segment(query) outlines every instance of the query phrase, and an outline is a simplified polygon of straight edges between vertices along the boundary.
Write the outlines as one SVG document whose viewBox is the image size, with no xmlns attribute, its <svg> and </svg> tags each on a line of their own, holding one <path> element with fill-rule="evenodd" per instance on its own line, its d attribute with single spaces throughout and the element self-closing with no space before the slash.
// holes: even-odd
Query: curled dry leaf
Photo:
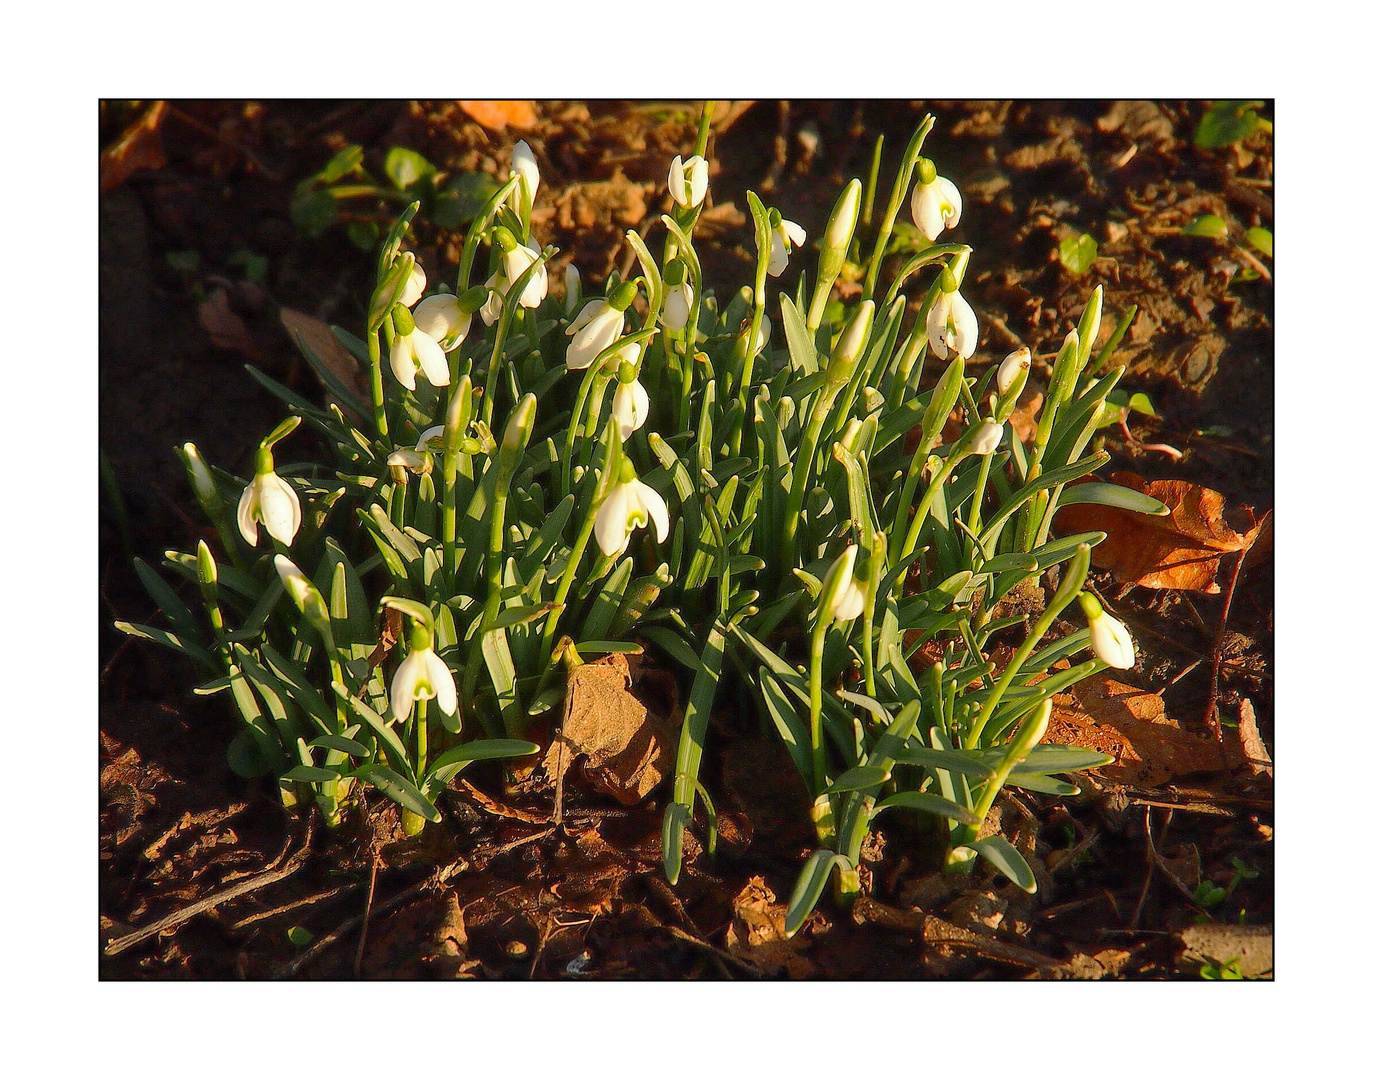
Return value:
<svg viewBox="0 0 1373 1080">
<path fill-rule="evenodd" d="M 243 319 L 231 307 L 227 292 L 223 289 L 217 289 L 198 305 L 198 315 L 201 325 L 208 333 L 214 346 L 237 352 L 250 361 L 261 363 L 264 359 L 264 350 Z"/>
<path fill-rule="evenodd" d="M 580 665 L 569 674 L 562 731 L 545 753 L 544 768 L 555 783 L 579 754 L 587 755 L 585 774 L 595 788 L 627 806 L 641 802 L 665 777 L 672 767 L 680 718 L 651 710 L 630 688 L 630 670 L 624 655 L 615 653 L 591 663 Z M 675 683 L 664 680 L 669 693 L 669 714 L 676 714 Z"/>
<path fill-rule="evenodd" d="M 792 979 L 805 978 L 813 969 L 812 963 L 802 954 L 802 950 L 809 947 L 809 940 L 804 937 L 788 938 L 785 933 L 786 904 L 778 903 L 775 895 L 760 876 L 753 876 L 733 900 L 733 918 L 726 932 L 726 948 L 730 953 L 754 964 L 772 976 L 785 972 Z"/>
<path fill-rule="evenodd" d="M 1197 772 L 1219 771 L 1225 768 L 1220 747 L 1213 739 L 1182 730 L 1179 724 L 1166 716 L 1162 697 L 1120 682 L 1100 673 L 1053 697 L 1054 707 L 1045 743 L 1078 746 L 1113 755 L 1117 762 L 1094 771 L 1113 783 L 1146 788 L 1161 785 L 1171 778 Z"/>
<path fill-rule="evenodd" d="M 364 401 L 370 400 L 371 392 L 369 379 L 353 356 L 337 338 L 326 322 L 293 309 L 282 307 L 279 311 L 279 319 L 290 337 L 310 352 L 334 375 Z"/>
<path fill-rule="evenodd" d="M 535 126 L 537 119 L 533 100 L 475 100 L 471 101 L 458 101 L 458 105 L 471 117 L 488 130 L 498 132 L 509 126 L 519 129 L 527 129 Z"/>
<path fill-rule="evenodd" d="M 1239 519 L 1239 532 L 1227 519 L 1223 494 L 1182 480 L 1147 481 L 1131 472 L 1116 471 L 1109 482 L 1143 492 L 1170 507 L 1170 515 L 1156 517 L 1108 506 L 1084 503 L 1061 507 L 1054 518 L 1054 528 L 1059 535 L 1100 530 L 1108 536 L 1093 552 L 1093 565 L 1109 571 L 1120 581 L 1158 589 L 1168 588 L 1216 594 L 1222 590 L 1215 581 L 1223 555 L 1248 549 L 1258 537 L 1267 519 L 1256 519 L 1250 507 L 1233 508 L 1230 520 Z"/>
</svg>

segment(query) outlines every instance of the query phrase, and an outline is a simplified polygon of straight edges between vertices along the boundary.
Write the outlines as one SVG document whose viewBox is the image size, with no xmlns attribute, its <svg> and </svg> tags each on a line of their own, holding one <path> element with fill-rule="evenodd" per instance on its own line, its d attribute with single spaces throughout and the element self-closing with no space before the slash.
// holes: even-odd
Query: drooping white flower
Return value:
<svg viewBox="0 0 1373 1080">
<path fill-rule="evenodd" d="M 427 279 L 424 271 L 417 259 L 413 264 L 409 277 L 397 301 L 406 307 L 413 307 L 423 294 L 427 284 Z"/>
<path fill-rule="evenodd" d="M 599 353 L 613 343 L 622 333 L 625 320 L 624 311 L 616 309 L 603 299 L 591 300 L 565 331 L 573 336 L 566 353 L 566 366 L 572 370 L 582 370 L 588 367 Z"/>
<path fill-rule="evenodd" d="M 693 156 L 685 161 L 678 155 L 673 160 L 669 168 L 668 187 L 673 199 L 680 205 L 689 209 L 698 206 L 703 200 L 707 191 L 709 180 L 709 171 L 707 162 L 701 156 Z"/>
<path fill-rule="evenodd" d="M 658 542 L 662 544 L 667 539 L 669 521 L 666 503 L 658 493 L 636 478 L 615 485 L 606 497 L 597 513 L 593 528 L 599 547 L 608 558 L 616 558 L 628 548 L 630 537 L 634 529 L 644 527 L 652 520 Z"/>
<path fill-rule="evenodd" d="M 528 204 L 531 208 L 540 183 L 540 171 L 532 151 L 526 141 L 520 140 L 513 149 L 511 159 L 511 174 L 519 176 L 527 188 L 528 196 Z"/>
<path fill-rule="evenodd" d="M 942 176 L 935 176 L 931 183 L 925 184 L 917 180 L 912 194 L 910 206 L 913 221 L 918 231 L 926 240 L 933 242 L 945 228 L 954 228 L 961 218 L 962 201 L 960 193 L 952 182 Z"/>
<path fill-rule="evenodd" d="M 665 294 L 661 316 L 662 323 L 669 330 L 675 333 L 683 333 L 690 316 L 690 312 L 694 299 L 694 292 L 689 282 L 684 281 L 668 287 Z"/>
<path fill-rule="evenodd" d="M 437 699 L 440 708 L 445 715 L 453 715 L 457 709 L 457 691 L 452 673 L 431 647 L 413 648 L 397 668 L 391 684 L 390 701 L 393 714 L 399 720 L 407 719 L 415 700 Z"/>
<path fill-rule="evenodd" d="M 930 351 L 939 359 L 947 359 L 951 352 L 965 359 L 971 356 L 977 345 L 978 335 L 977 319 L 971 307 L 957 290 L 950 292 L 940 292 L 931 305 L 928 315 L 927 330 Z"/>
<path fill-rule="evenodd" d="M 650 401 L 647 393 L 637 377 L 628 382 L 621 381 L 618 385 L 613 399 L 612 410 L 612 417 L 620 426 L 621 441 L 627 440 L 632 432 L 639 429 L 646 422 Z"/>
<path fill-rule="evenodd" d="M 1082 593 L 1078 601 L 1087 617 L 1091 646 L 1095 655 L 1114 669 L 1131 669 L 1135 662 L 1134 646 L 1128 631 L 1120 621 L 1104 612 L 1098 600 L 1089 593 Z"/>
<path fill-rule="evenodd" d="M 795 223 L 784 219 L 772 232 L 770 257 L 767 272 L 769 276 L 776 277 L 785 271 L 789 258 L 791 248 L 803 246 L 806 242 L 807 235 L 804 229 Z"/>
<path fill-rule="evenodd" d="M 437 293 L 423 299 L 413 311 L 413 317 L 417 328 L 437 342 L 445 352 L 451 352 L 462 344 L 469 332 L 472 318 L 471 314 L 462 310 L 457 296 L 447 293 Z"/>
<path fill-rule="evenodd" d="M 415 374 L 417 369 L 422 370 L 426 378 L 433 386 L 446 386 L 449 382 L 448 364 L 443 348 L 433 337 L 417 327 L 407 334 L 397 334 L 390 351 L 390 364 L 395 377 L 407 390 L 414 391 L 416 386 Z"/>
<path fill-rule="evenodd" d="M 508 283 L 514 283 L 539 257 L 540 252 L 534 248 L 516 243 L 511 250 L 503 252 L 503 275 Z M 528 282 L 518 301 L 521 306 L 527 308 L 537 308 L 547 294 L 547 275 L 546 266 L 541 264 Z"/>
<path fill-rule="evenodd" d="M 504 293 L 511 283 L 498 271 L 486 280 L 485 285 L 488 291 L 487 298 L 479 312 L 484 323 L 488 326 L 494 325 L 499 319 L 503 306 Z"/>
<path fill-rule="evenodd" d="M 262 523 L 270 535 L 286 546 L 292 543 L 301 525 L 302 517 L 299 499 L 293 488 L 273 471 L 259 473 L 245 488 L 237 507 L 237 521 L 241 533 L 250 546 L 256 546 L 258 538 L 258 522 Z"/>
<path fill-rule="evenodd" d="M 974 455 L 983 456 L 993 453 L 1000 444 L 1003 433 L 1003 425 L 991 419 L 984 419 L 973 432 L 969 445 L 969 452 Z"/>
<path fill-rule="evenodd" d="M 998 392 L 1003 397 L 1009 392 L 1022 372 L 1027 371 L 1031 365 L 1031 354 L 1029 348 L 1021 347 L 1007 355 L 1003 360 L 997 371 L 996 380 Z"/>
</svg>

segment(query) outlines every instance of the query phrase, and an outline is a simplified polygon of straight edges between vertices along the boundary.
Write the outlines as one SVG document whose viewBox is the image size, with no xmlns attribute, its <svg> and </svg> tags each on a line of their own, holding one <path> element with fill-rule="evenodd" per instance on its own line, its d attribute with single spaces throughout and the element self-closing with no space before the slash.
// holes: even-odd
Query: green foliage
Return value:
<svg viewBox="0 0 1373 1080">
<path fill-rule="evenodd" d="M 1098 534 L 1052 536 L 1059 505 L 1128 499 L 1132 510 L 1167 512 L 1152 499 L 1109 485 L 1067 486 L 1106 463 L 1085 449 L 1107 409 L 1149 405 L 1111 397 L 1121 372 L 1096 375 L 1118 336 L 1093 356 L 1104 298 L 1099 288 L 1059 351 L 1036 436 L 1025 443 L 1007 422 L 1024 379 L 1004 391 L 967 371 L 971 310 L 952 302 L 972 252 L 957 242 L 888 247 L 930 120 L 913 135 L 875 236 L 868 223 L 844 250 L 820 248 L 820 296 L 770 294 L 767 262 L 780 214 L 749 192 L 760 264 L 751 284 L 722 295 L 703 282 L 692 233 L 701 208 L 673 207 L 656 254 L 631 231 L 637 271 L 572 309 L 546 294 L 546 263 L 556 252 L 538 247 L 517 184 L 450 183 L 412 152 L 392 150 L 386 180 L 413 201 L 383 240 L 362 338 L 333 330 L 372 378 L 364 401 L 302 341 L 302 351 L 338 403 L 321 408 L 259 372 L 253 374 L 328 446 L 328 460 L 281 463 L 275 472 L 301 503 L 300 523 L 275 560 L 237 534 L 232 511 L 248 483 L 183 454 L 214 532 L 197 556 L 171 552 L 164 569 L 199 588 L 203 620 L 151 571 L 149 585 L 171 628 L 123 627 L 191 657 L 203 669 L 205 693 L 228 691 L 245 724 L 230 761 L 243 775 L 275 777 L 284 804 L 313 802 L 331 823 L 368 788 L 398 804 L 412 832 L 442 815 L 442 791 L 470 762 L 533 754 L 525 729 L 561 700 L 565 669 L 586 655 L 648 647 L 691 682 L 662 833 L 666 874 L 675 882 L 698 801 L 713 845 L 715 808 L 701 777 L 711 714 L 722 692 L 753 705 L 778 733 L 778 762 L 795 765 L 809 791 L 818 845 L 794 890 L 786 927 L 796 930 L 833 880 L 841 903 L 857 896 L 861 847 L 877 815 L 921 813 L 942 823 L 950 871 L 968 871 L 979 858 L 1026 890 L 1036 887 L 1027 859 L 1004 839 L 977 833 L 1004 785 L 1067 796 L 1077 789 L 1061 775 L 1105 763 L 1103 754 L 1041 744 L 1051 696 L 1105 666 L 1095 658 L 1050 671 L 1087 648 L 1086 632 L 1055 639 L 1057 618 L 1079 594 Z M 467 330 L 443 339 L 444 369 L 407 360 L 409 255 L 400 246 L 422 201 L 441 208 L 448 198 L 453 221 L 471 222 L 452 292 Z M 297 193 L 316 226 L 369 183 L 359 152 L 343 151 Z M 1034 624 L 1006 615 L 1000 601 L 1057 565 L 1059 586 Z M 667 316 L 662 268 L 684 266 L 692 295 L 685 321 Z M 1096 243 L 1084 233 L 1060 254 L 1071 273 L 1089 271 Z M 826 292 L 841 273 L 865 283 L 859 307 Z M 394 349 L 415 387 L 407 391 L 385 360 Z M 997 668 L 988 658 L 1004 643 L 1015 655 Z M 434 698 L 406 672 L 429 670 Z M 626 420 L 634 383 L 648 399 Z M 882 270 L 886 253 L 902 260 L 894 280 Z"/>
<path fill-rule="evenodd" d="M 1059 246 L 1060 263 L 1072 274 L 1081 276 L 1090 272 L 1097 255 L 1098 247 L 1096 240 L 1086 232 L 1063 238 Z"/>
<path fill-rule="evenodd" d="M 1231 145 L 1240 142 L 1262 125 L 1271 130 L 1271 124 L 1261 118 L 1256 111 L 1264 105 L 1263 101 L 1216 101 L 1199 122 L 1194 140 L 1196 147 L 1215 148 Z"/>
</svg>

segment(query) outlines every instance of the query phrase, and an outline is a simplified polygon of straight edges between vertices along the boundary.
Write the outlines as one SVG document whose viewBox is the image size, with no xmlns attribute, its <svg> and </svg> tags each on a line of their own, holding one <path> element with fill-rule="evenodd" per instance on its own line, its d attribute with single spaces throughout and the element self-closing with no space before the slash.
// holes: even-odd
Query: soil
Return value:
<svg viewBox="0 0 1373 1080">
<path fill-rule="evenodd" d="M 375 803 L 332 832 L 281 808 L 265 785 L 236 778 L 225 761 L 237 719 L 217 700 L 192 696 L 193 672 L 172 654 L 114 631 L 114 620 L 157 621 L 130 556 L 157 566 L 164 549 L 192 550 L 204 527 L 173 447 L 192 439 L 212 461 L 246 472 L 255 441 L 281 418 L 281 407 L 241 367 L 252 362 L 305 395 L 322 396 L 273 315 L 280 304 L 345 326 L 359 322 L 373 260 L 349 242 L 345 222 L 311 238 L 291 222 L 294 189 L 348 142 L 363 144 L 374 175 L 392 145 L 418 150 L 442 170 L 503 173 L 517 138 L 531 142 L 543 170 L 534 229 L 595 286 L 628 257 L 622 234 L 656 218 L 671 157 L 691 150 L 695 110 L 686 104 L 538 102 L 529 129 L 483 127 L 455 102 L 206 102 L 102 103 L 102 151 L 160 107 L 131 167 L 104 175 L 100 200 L 100 445 L 119 496 L 102 488 L 100 528 L 100 968 L 102 979 L 381 978 L 747 979 L 1197 978 L 1199 930 L 1270 951 L 1273 914 L 1272 777 L 1237 760 L 1153 783 L 1089 781 L 1076 799 L 1019 793 L 1000 800 L 1000 828 L 1042 859 L 1039 895 L 1027 896 L 987 869 L 954 879 L 937 872 L 929 839 L 901 820 L 882 824 L 864 852 L 865 897 L 848 913 L 826 904 L 793 941 L 779 940 L 777 919 L 806 853 L 805 810 L 784 812 L 802 793 L 745 716 L 715 716 L 704 780 L 723 810 L 717 857 L 693 850 L 679 886 L 669 888 L 659 866 L 660 797 L 626 809 L 569 773 L 563 822 L 552 823 L 551 791 L 506 792 L 499 771 L 472 772 L 446 795 L 444 823 L 406 841 L 390 803 Z M 1237 148 L 1197 149 L 1191 141 L 1205 107 L 1199 102 L 723 102 L 716 114 L 709 226 L 703 229 L 707 280 L 738 286 L 751 278 L 752 243 L 743 194 L 750 187 L 817 236 L 844 180 L 866 175 L 875 138 L 887 137 L 881 197 L 909 133 L 927 110 L 938 119 L 925 151 L 965 195 L 958 237 L 975 248 L 965 292 L 983 327 L 975 371 L 1021 344 L 1050 356 L 1098 281 L 1108 289 L 1103 336 L 1130 303 L 1140 314 L 1116 355 L 1128 366 L 1121 386 L 1148 394 L 1158 415 L 1107 430 L 1113 468 L 1200 484 L 1261 515 L 1273 507 L 1273 288 L 1231 244 L 1181 233 L 1199 215 L 1219 214 L 1236 235 L 1273 222 L 1272 137 L 1259 131 Z M 1211 739 L 1210 705 L 1225 722 L 1250 713 L 1273 752 L 1273 561 L 1256 548 L 1235 575 L 1235 556 L 1222 564 L 1217 594 L 1136 587 L 1096 574 L 1100 593 L 1137 632 L 1140 689 L 1158 694 L 1181 731 Z M 459 234 L 422 222 L 416 251 L 430 272 L 456 263 Z M 1074 276 L 1058 260 L 1059 241 L 1084 230 L 1100 242 L 1092 273 Z M 352 219 L 385 221 L 396 207 L 356 205 Z"/>
</svg>

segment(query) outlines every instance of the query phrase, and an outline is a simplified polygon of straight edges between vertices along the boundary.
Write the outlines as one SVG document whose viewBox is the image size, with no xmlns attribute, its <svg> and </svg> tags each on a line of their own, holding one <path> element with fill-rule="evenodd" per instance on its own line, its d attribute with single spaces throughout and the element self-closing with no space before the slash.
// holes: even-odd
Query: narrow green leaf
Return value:
<svg viewBox="0 0 1373 1080">
<path fill-rule="evenodd" d="M 1059 506 L 1087 503 L 1108 506 L 1154 516 L 1169 516 L 1170 510 L 1164 503 L 1140 491 L 1112 483 L 1085 482 L 1064 488 L 1059 500 Z"/>
<path fill-rule="evenodd" d="M 943 797 L 924 792 L 904 791 L 887 797 L 874 808 L 874 816 L 888 809 L 900 807 L 919 810 L 950 818 L 970 825 L 976 820 L 971 809 L 953 802 Z"/>
<path fill-rule="evenodd" d="M 1032 894 L 1037 891 L 1037 884 L 1032 870 L 1020 852 L 1002 836 L 990 836 L 973 842 L 968 845 L 985 857 L 989 862 L 1025 891 Z"/>
<path fill-rule="evenodd" d="M 357 768 L 353 774 L 369 783 L 384 795 L 390 798 L 402 807 L 432 822 L 438 822 L 442 817 L 436 807 L 408 780 L 384 766 L 377 764 L 365 764 Z"/>
</svg>

